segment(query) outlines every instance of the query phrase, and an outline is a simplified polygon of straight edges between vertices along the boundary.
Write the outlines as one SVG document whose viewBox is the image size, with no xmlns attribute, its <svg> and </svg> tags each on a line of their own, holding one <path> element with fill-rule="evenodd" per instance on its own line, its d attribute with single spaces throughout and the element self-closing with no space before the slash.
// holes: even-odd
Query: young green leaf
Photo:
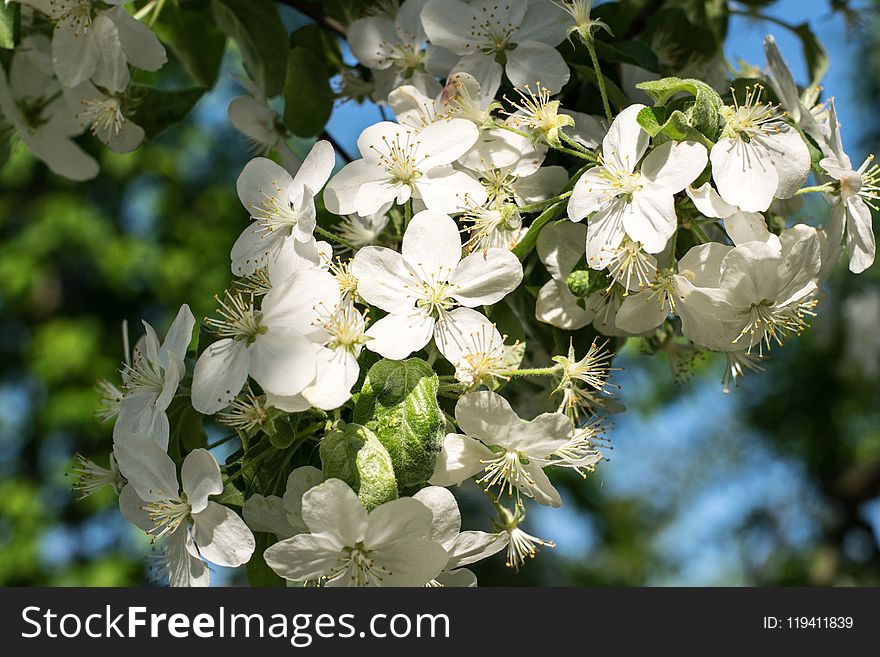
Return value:
<svg viewBox="0 0 880 657">
<path fill-rule="evenodd" d="M 286 78 L 284 86 L 285 107 L 283 121 L 292 133 L 301 137 L 313 137 L 321 132 L 332 112 L 334 97 L 329 80 L 329 74 L 325 65 L 317 55 L 303 47 L 298 46 L 291 49 L 288 56 Z"/>
<path fill-rule="evenodd" d="M 430 365 L 417 357 L 401 361 L 381 360 L 369 370 L 355 408 L 354 420 L 372 430 L 390 454 L 399 488 L 405 489 L 425 483 L 432 476 L 437 455 L 441 449 L 445 433 L 445 422 L 442 411 L 437 401 L 438 378 Z"/>
<path fill-rule="evenodd" d="M 325 478 L 338 478 L 345 482 L 355 491 L 364 507 L 369 510 L 397 498 L 397 485 L 391 458 L 387 450 L 372 431 L 360 424 L 347 424 L 344 428 L 333 431 L 324 437 L 320 445 L 320 457 Z"/>
</svg>

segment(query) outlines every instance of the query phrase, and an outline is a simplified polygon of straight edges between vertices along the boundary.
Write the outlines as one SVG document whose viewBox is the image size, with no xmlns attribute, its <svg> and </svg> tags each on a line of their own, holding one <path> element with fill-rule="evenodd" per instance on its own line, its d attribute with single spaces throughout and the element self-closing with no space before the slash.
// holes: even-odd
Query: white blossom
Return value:
<svg viewBox="0 0 880 657">
<path fill-rule="evenodd" d="M 495 249 L 470 254 L 463 259 L 461 238 L 454 220 L 445 215 L 426 210 L 414 216 L 404 235 L 400 253 L 384 247 L 366 247 L 357 252 L 350 269 L 358 281 L 358 293 L 367 303 L 375 305 L 389 314 L 367 329 L 367 348 L 387 358 L 402 359 L 426 346 L 433 336 L 440 351 L 444 354 L 462 330 L 460 306 L 469 308 L 496 303 L 518 286 L 522 279 L 522 268 L 517 258 L 507 250 Z"/>
</svg>

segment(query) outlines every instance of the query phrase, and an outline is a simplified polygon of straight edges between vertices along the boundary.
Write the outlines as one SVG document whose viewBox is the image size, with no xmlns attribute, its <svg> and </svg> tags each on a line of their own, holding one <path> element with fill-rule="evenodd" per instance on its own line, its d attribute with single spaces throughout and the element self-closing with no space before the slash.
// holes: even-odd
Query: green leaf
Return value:
<svg viewBox="0 0 880 657">
<path fill-rule="evenodd" d="M 397 498 L 397 484 L 391 457 L 385 447 L 371 430 L 359 424 L 347 424 L 344 428 L 335 430 L 325 436 L 320 445 L 320 457 L 325 478 L 338 478 L 345 482 L 356 492 L 363 506 L 369 511 L 380 505 Z"/>
<path fill-rule="evenodd" d="M 271 429 L 265 432 L 269 435 L 270 444 L 277 449 L 282 450 L 291 446 L 297 438 L 297 430 L 300 419 L 298 415 L 289 415 L 286 417 L 278 417 L 273 420 Z"/>
<path fill-rule="evenodd" d="M 714 145 L 706 136 L 690 125 L 690 120 L 686 114 L 679 110 L 672 111 L 668 119 L 664 120 L 665 114 L 664 108 L 660 107 L 642 109 L 637 116 L 637 120 L 640 125 L 653 139 L 661 135 L 669 139 L 677 141 L 696 141 L 702 143 L 709 149 Z"/>
<path fill-rule="evenodd" d="M 815 86 L 820 84 L 827 72 L 829 67 L 829 60 L 827 52 L 818 39 L 812 31 L 808 23 L 802 23 L 802 24 L 792 27 L 792 31 L 797 35 L 801 42 L 805 60 L 811 75 L 811 80 L 810 85 Z"/>
<path fill-rule="evenodd" d="M 718 93 L 707 84 L 701 81 L 693 79 L 683 79 L 675 77 L 669 77 L 658 80 L 642 82 L 635 86 L 643 90 L 654 100 L 656 105 L 665 105 L 677 94 L 684 93 L 692 95 L 695 99 L 693 104 L 688 111 L 685 124 L 691 126 L 711 140 L 716 136 L 720 125 L 720 112 L 723 102 Z M 677 117 L 676 124 L 681 119 Z"/>
<path fill-rule="evenodd" d="M 608 94 L 610 103 L 619 108 L 628 106 L 631 102 L 626 94 L 609 78 L 603 74 L 606 90 Z M 591 83 L 595 86 L 598 84 L 598 79 L 594 70 L 589 67 L 575 64 L 572 68 L 576 70 L 585 80 Z"/>
<path fill-rule="evenodd" d="M 226 36 L 216 27 L 207 2 L 202 8 L 184 9 L 172 3 L 166 3 L 152 29 L 177 58 L 182 66 L 197 85 L 205 89 L 213 87 L 218 75 L 226 44 Z"/>
<path fill-rule="evenodd" d="M 286 581 L 275 573 L 267 564 L 263 558 L 263 554 L 265 550 L 276 542 L 275 537 L 268 533 L 259 532 L 254 534 L 256 546 L 253 554 L 245 567 L 247 579 L 249 586 L 258 587 L 282 587 L 286 586 Z"/>
<path fill-rule="evenodd" d="M 166 129 L 178 123 L 186 116 L 203 94 L 205 90 L 201 88 L 168 91 L 140 85 L 133 85 L 133 95 L 135 102 L 134 112 L 131 118 L 144 129 L 147 139 L 153 139 Z"/>
<path fill-rule="evenodd" d="M 369 370 L 355 407 L 354 420 L 372 430 L 390 454 L 400 490 L 423 484 L 432 476 L 437 455 L 441 449 L 445 433 L 445 422 L 442 411 L 437 401 L 438 379 L 431 366 L 421 359 L 412 358 L 401 361 L 381 360 Z"/>
<path fill-rule="evenodd" d="M 245 498 L 241 490 L 236 487 L 228 476 L 224 475 L 223 480 L 223 491 L 218 495 L 212 497 L 212 501 L 227 506 L 244 507 Z"/>
<path fill-rule="evenodd" d="M 305 26 L 293 32 L 290 37 L 290 47 L 302 47 L 319 57 L 325 65 L 331 69 L 338 69 L 344 65 L 343 57 L 339 39 L 331 32 L 314 23 Z"/>
<path fill-rule="evenodd" d="M 294 134 L 301 137 L 311 137 L 319 134 L 330 117 L 333 108 L 334 96 L 330 84 L 328 71 L 322 60 L 315 54 L 303 47 L 298 46 L 289 51 L 284 91 L 285 108 L 283 120 L 288 129 Z"/>
<path fill-rule="evenodd" d="M 642 41 L 618 41 L 611 43 L 597 39 L 594 41 L 597 55 L 601 60 L 616 63 L 623 63 L 635 65 L 652 72 L 657 73 L 660 69 L 657 57 L 649 45 Z"/>
<path fill-rule="evenodd" d="M 8 4 L 4 3 L 0 3 L 0 48 L 5 49 L 13 49 L 19 43 L 20 37 L 20 5 L 17 3 Z"/>
<path fill-rule="evenodd" d="M 267 97 L 272 97 L 280 94 L 284 85 L 286 61 L 289 45 L 288 34 L 278 14 L 275 4 L 270 0 L 214 0 L 212 6 L 215 19 L 221 30 L 236 41 L 242 54 L 244 66 L 249 75 Z"/>
</svg>

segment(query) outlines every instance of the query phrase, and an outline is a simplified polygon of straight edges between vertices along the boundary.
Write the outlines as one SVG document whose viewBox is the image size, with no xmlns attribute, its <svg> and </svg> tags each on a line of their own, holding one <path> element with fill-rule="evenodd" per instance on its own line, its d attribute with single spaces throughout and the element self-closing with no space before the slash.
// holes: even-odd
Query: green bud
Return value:
<svg viewBox="0 0 880 657">
<path fill-rule="evenodd" d="M 319 450 L 324 478 L 337 478 L 347 483 L 357 494 L 362 504 L 368 511 L 380 505 L 397 498 L 397 483 L 390 455 L 372 431 L 359 424 L 348 424 L 327 434 L 321 442 Z"/>
<path fill-rule="evenodd" d="M 590 286 L 590 280 L 591 278 L 589 270 L 575 270 L 566 278 L 566 283 L 571 293 L 578 298 L 583 298 L 589 295 L 591 291 Z"/>
</svg>

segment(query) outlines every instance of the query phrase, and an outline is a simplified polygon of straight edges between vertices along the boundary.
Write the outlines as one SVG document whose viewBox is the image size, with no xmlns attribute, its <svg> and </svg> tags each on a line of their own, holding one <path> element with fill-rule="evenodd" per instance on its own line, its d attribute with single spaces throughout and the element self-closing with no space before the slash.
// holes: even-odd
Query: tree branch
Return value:
<svg viewBox="0 0 880 657">
<path fill-rule="evenodd" d="M 321 6 L 307 0 L 278 0 L 282 3 L 293 8 L 312 19 L 319 24 L 343 38 L 347 38 L 347 31 L 346 26 L 337 20 L 327 15 Z"/>
<path fill-rule="evenodd" d="M 345 161 L 349 163 L 353 161 L 352 157 L 330 133 L 326 130 L 321 132 L 320 138 L 328 141 Z"/>
</svg>

